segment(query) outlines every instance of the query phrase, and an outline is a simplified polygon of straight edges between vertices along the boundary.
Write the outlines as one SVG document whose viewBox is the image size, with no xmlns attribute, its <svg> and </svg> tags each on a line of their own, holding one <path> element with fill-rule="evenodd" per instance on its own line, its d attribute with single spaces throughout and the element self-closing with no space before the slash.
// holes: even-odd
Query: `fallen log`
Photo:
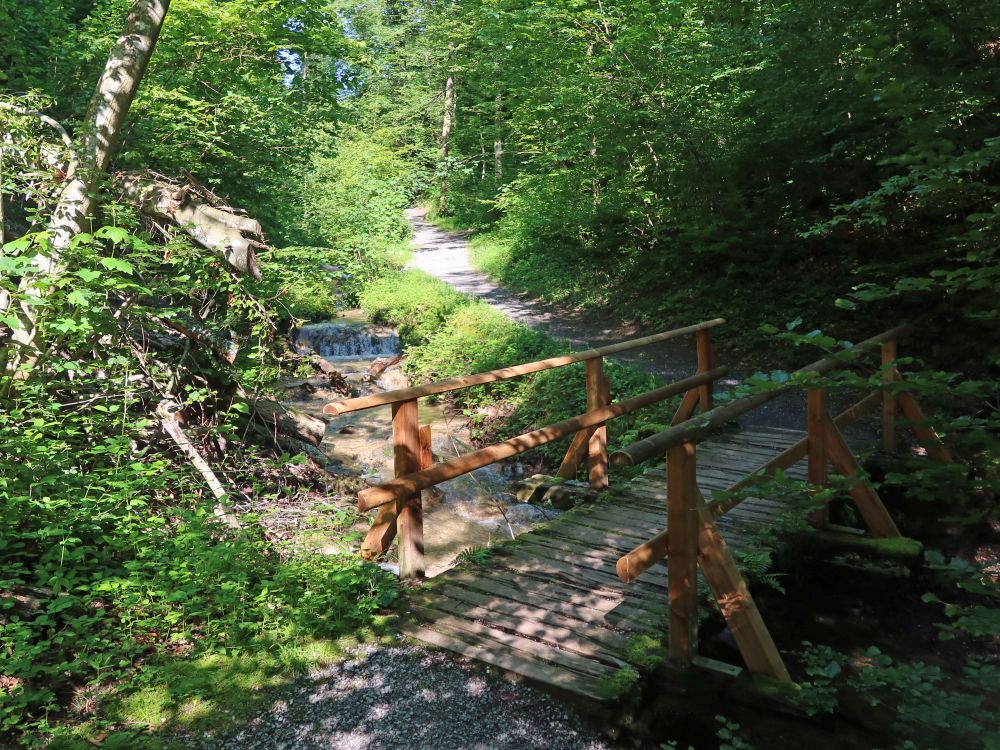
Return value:
<svg viewBox="0 0 1000 750">
<path fill-rule="evenodd" d="M 189 440 L 177 420 L 177 413 L 180 409 L 177 403 L 165 400 L 158 405 L 157 412 L 161 427 L 204 478 L 216 500 L 214 512 L 218 520 L 238 534 L 242 535 L 243 529 L 235 513 L 228 502 L 228 493 L 206 460 Z"/>
<path fill-rule="evenodd" d="M 267 248 L 261 225 L 255 220 L 237 213 L 229 207 L 216 205 L 217 198 L 192 183 L 179 184 L 162 177 L 133 173 L 117 173 L 114 178 L 114 183 L 126 199 L 135 204 L 144 215 L 174 224 L 200 245 L 220 255 L 232 269 L 260 280 L 261 275 L 256 259 L 255 248 Z"/>
<path fill-rule="evenodd" d="M 240 394 L 247 402 L 254 414 L 264 425 L 271 435 L 282 434 L 316 447 L 321 443 L 326 431 L 326 423 L 322 420 L 292 407 L 264 397 L 258 397 L 240 390 Z"/>
<path fill-rule="evenodd" d="M 400 363 L 403 359 L 403 355 L 398 355 L 388 358 L 382 358 L 376 359 L 365 374 L 363 380 L 370 382 L 375 380 L 387 369 Z"/>
</svg>

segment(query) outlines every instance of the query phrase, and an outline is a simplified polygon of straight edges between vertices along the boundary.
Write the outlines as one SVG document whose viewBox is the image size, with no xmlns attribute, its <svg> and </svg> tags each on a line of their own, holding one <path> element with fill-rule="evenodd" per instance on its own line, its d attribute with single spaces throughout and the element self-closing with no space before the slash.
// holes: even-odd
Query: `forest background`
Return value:
<svg viewBox="0 0 1000 750">
<path fill-rule="evenodd" d="M 182 403 L 228 477 L 246 476 L 246 495 L 317 493 L 315 477 L 289 483 L 281 459 L 245 438 L 248 392 L 267 392 L 279 375 L 301 366 L 281 344 L 294 325 L 367 298 L 367 308 L 403 329 L 420 377 L 444 376 L 529 358 L 551 344 L 468 313 L 460 330 L 447 322 L 456 303 L 436 285 L 411 275 L 404 295 L 395 268 L 409 234 L 402 208 L 423 201 L 443 226 L 472 228 L 475 263 L 508 286 L 548 300 L 661 328 L 725 316 L 732 356 L 780 365 L 799 357 L 794 343 L 833 347 L 908 320 L 918 333 L 906 346 L 924 375 L 926 398 L 953 417 L 947 431 L 968 463 L 947 478 L 959 498 L 983 497 L 995 482 L 1000 261 L 1000 12 L 993 2 L 628 2 L 228 0 L 174 0 L 109 172 L 140 170 L 195 185 L 259 220 L 268 242 L 258 253 L 262 280 L 241 276 L 177 232 L 151 222 L 109 181 L 97 231 L 76 238 L 63 272 L 37 301 L 48 353 L 28 377 L 3 374 L 0 589 L 25 595 L 37 611 L 16 613 L 17 595 L 2 599 L 2 730 L 47 738 L 71 711 L 90 720 L 104 693 L 128 686 L 107 715 L 174 719 L 198 692 L 155 658 L 202 659 L 202 680 L 231 684 L 240 658 L 266 677 L 332 657 L 329 639 L 378 630 L 378 611 L 395 596 L 391 580 L 350 556 L 278 555 L 264 534 L 219 541 L 200 479 L 153 434 L 155 406 L 165 392 Z M 67 147 L 40 111 L 75 133 L 131 3 L 124 0 L 0 0 L 0 92 L 2 125 L 0 291 L 16 300 L 65 177 L 45 156 Z M 241 345 L 229 363 L 189 349 L 150 356 L 135 344 L 134 330 L 190 318 Z M 7 346 L 17 320 L 0 316 L 0 344 Z M 330 516 L 346 528 L 352 520 L 342 507 Z M 267 661 L 268 644 L 288 644 Z"/>
</svg>

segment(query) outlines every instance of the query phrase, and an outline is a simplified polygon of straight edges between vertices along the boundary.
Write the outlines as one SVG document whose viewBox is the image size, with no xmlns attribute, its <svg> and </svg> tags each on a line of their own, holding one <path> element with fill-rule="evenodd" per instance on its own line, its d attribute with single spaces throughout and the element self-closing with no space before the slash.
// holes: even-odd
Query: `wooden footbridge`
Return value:
<svg viewBox="0 0 1000 750">
<path fill-rule="evenodd" d="M 613 695 L 616 675 L 630 668 L 629 653 L 643 635 L 667 641 L 670 659 L 681 667 L 699 663 L 697 639 L 699 568 L 732 633 L 750 673 L 790 682 L 790 675 L 739 570 L 734 551 L 752 548 L 755 530 L 774 524 L 787 509 L 779 500 L 753 496 L 753 485 L 782 471 L 792 478 L 807 480 L 810 493 L 826 485 L 829 468 L 848 478 L 851 498 L 873 537 L 899 536 L 899 531 L 876 493 L 868 484 L 841 430 L 871 412 L 881 410 L 883 449 L 895 450 L 897 415 L 904 415 L 932 458 L 951 460 L 895 366 L 897 339 L 909 329 L 903 325 L 857 344 L 848 353 L 823 359 L 797 370 L 788 383 L 713 407 L 713 383 L 729 371 L 717 366 L 709 331 L 725 321 L 714 320 L 601 348 L 424 385 L 327 404 L 326 413 L 337 414 L 391 404 L 396 479 L 359 492 L 360 510 L 380 509 L 361 551 L 369 559 L 382 555 L 398 533 L 400 576 L 409 579 L 424 577 L 421 490 L 560 438 L 575 436 L 558 473 L 569 479 L 586 460 L 591 488 L 605 489 L 611 465 L 632 465 L 665 456 L 665 465 L 655 466 L 600 501 L 580 507 L 498 549 L 488 566 L 451 570 L 436 579 L 433 588 L 414 588 L 403 600 L 405 632 L 415 638 L 601 703 Z M 418 425 L 418 399 L 581 362 L 586 368 L 587 413 L 441 463 L 432 463 L 429 428 Z M 687 335 L 697 338 L 697 374 L 641 395 L 613 403 L 603 365 L 605 356 Z M 606 424 L 610 419 L 676 396 L 682 397 L 670 428 L 608 456 Z M 722 428 L 737 417 L 796 387 L 808 389 L 807 423 L 802 431 L 769 428 L 723 433 Z M 862 366 L 868 354 L 881 353 L 876 368 L 878 388 L 838 415 L 830 413 L 822 376 L 838 368 Z M 810 519 L 819 526 L 826 522 L 822 507 Z"/>
</svg>

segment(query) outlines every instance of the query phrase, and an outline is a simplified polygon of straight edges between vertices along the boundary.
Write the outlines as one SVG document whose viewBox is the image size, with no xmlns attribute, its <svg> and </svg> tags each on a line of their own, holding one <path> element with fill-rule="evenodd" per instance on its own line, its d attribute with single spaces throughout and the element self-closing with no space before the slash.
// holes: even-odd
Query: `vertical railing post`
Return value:
<svg viewBox="0 0 1000 750">
<path fill-rule="evenodd" d="M 716 356 L 711 342 L 709 329 L 705 329 L 696 332 L 696 345 L 697 351 L 698 373 L 704 373 L 716 367 Z M 699 401 L 702 412 L 708 412 L 712 407 L 713 384 L 709 382 L 699 387 Z"/>
<path fill-rule="evenodd" d="M 898 407 L 896 397 L 889 389 L 882 391 L 882 449 L 888 453 L 894 453 L 896 449 L 896 416 Z M 882 355 L 882 379 L 884 384 L 892 384 L 895 380 L 895 363 L 897 356 L 897 342 L 893 340 L 883 342 L 881 349 Z"/>
<path fill-rule="evenodd" d="M 824 487 L 827 482 L 827 466 L 828 458 L 826 425 L 827 403 L 827 395 L 824 388 L 810 388 L 807 397 L 807 436 L 808 482 L 815 487 Z M 818 526 L 826 525 L 828 518 L 827 508 L 825 506 L 810 517 L 811 521 Z"/>
<path fill-rule="evenodd" d="M 589 468 L 589 483 L 593 489 L 606 489 L 609 483 L 608 472 L 607 429 L 606 425 L 599 425 L 591 434 L 588 444 Z M 587 411 L 593 411 L 608 405 L 610 401 L 610 384 L 604 372 L 602 356 L 586 360 L 586 383 Z"/>
<path fill-rule="evenodd" d="M 695 443 L 686 442 L 667 451 L 668 608 L 669 612 L 668 631 L 670 659 L 681 666 L 690 664 L 697 652 L 697 611 L 698 599 L 697 576 L 698 531 L 696 468 Z"/>
<path fill-rule="evenodd" d="M 398 558 L 401 579 L 420 578 L 425 574 L 422 508 L 421 496 L 419 492 L 396 502 L 397 523 L 399 539 Z M 392 404 L 392 420 L 395 476 L 400 477 L 419 471 L 421 467 L 421 446 L 418 415 L 418 403 L 415 399 Z"/>
<path fill-rule="evenodd" d="M 808 390 L 807 415 L 808 440 L 807 444 L 808 458 L 808 480 L 810 484 L 817 486 L 825 486 L 827 478 L 827 455 L 825 421 L 827 406 L 826 390 L 819 388 L 812 388 Z"/>
</svg>

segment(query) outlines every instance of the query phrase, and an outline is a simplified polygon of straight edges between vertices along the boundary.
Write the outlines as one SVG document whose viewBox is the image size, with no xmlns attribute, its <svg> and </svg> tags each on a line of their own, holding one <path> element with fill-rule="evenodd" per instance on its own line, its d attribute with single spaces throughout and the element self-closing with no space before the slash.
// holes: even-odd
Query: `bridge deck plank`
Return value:
<svg viewBox="0 0 1000 750">
<path fill-rule="evenodd" d="M 618 557 L 663 530 L 666 524 L 666 478 L 663 466 L 645 471 L 613 496 L 559 517 L 545 527 L 521 536 L 517 545 L 499 549 L 484 565 L 449 570 L 439 577 L 441 584 L 407 593 L 401 606 L 406 616 L 405 633 L 415 639 L 504 669 L 539 683 L 598 702 L 608 702 L 608 683 L 622 664 L 630 639 L 646 633 L 665 638 L 667 609 L 666 566 L 658 563 L 632 584 L 623 584 L 614 573 Z M 706 498 L 742 479 L 801 438 L 801 432 L 771 428 L 756 428 L 703 442 L 698 449 L 698 482 Z M 772 525 L 785 508 L 779 501 L 750 497 L 719 520 L 718 528 L 732 549 L 752 550 L 754 531 Z M 802 462 L 787 472 L 791 477 L 806 478 Z"/>
</svg>

